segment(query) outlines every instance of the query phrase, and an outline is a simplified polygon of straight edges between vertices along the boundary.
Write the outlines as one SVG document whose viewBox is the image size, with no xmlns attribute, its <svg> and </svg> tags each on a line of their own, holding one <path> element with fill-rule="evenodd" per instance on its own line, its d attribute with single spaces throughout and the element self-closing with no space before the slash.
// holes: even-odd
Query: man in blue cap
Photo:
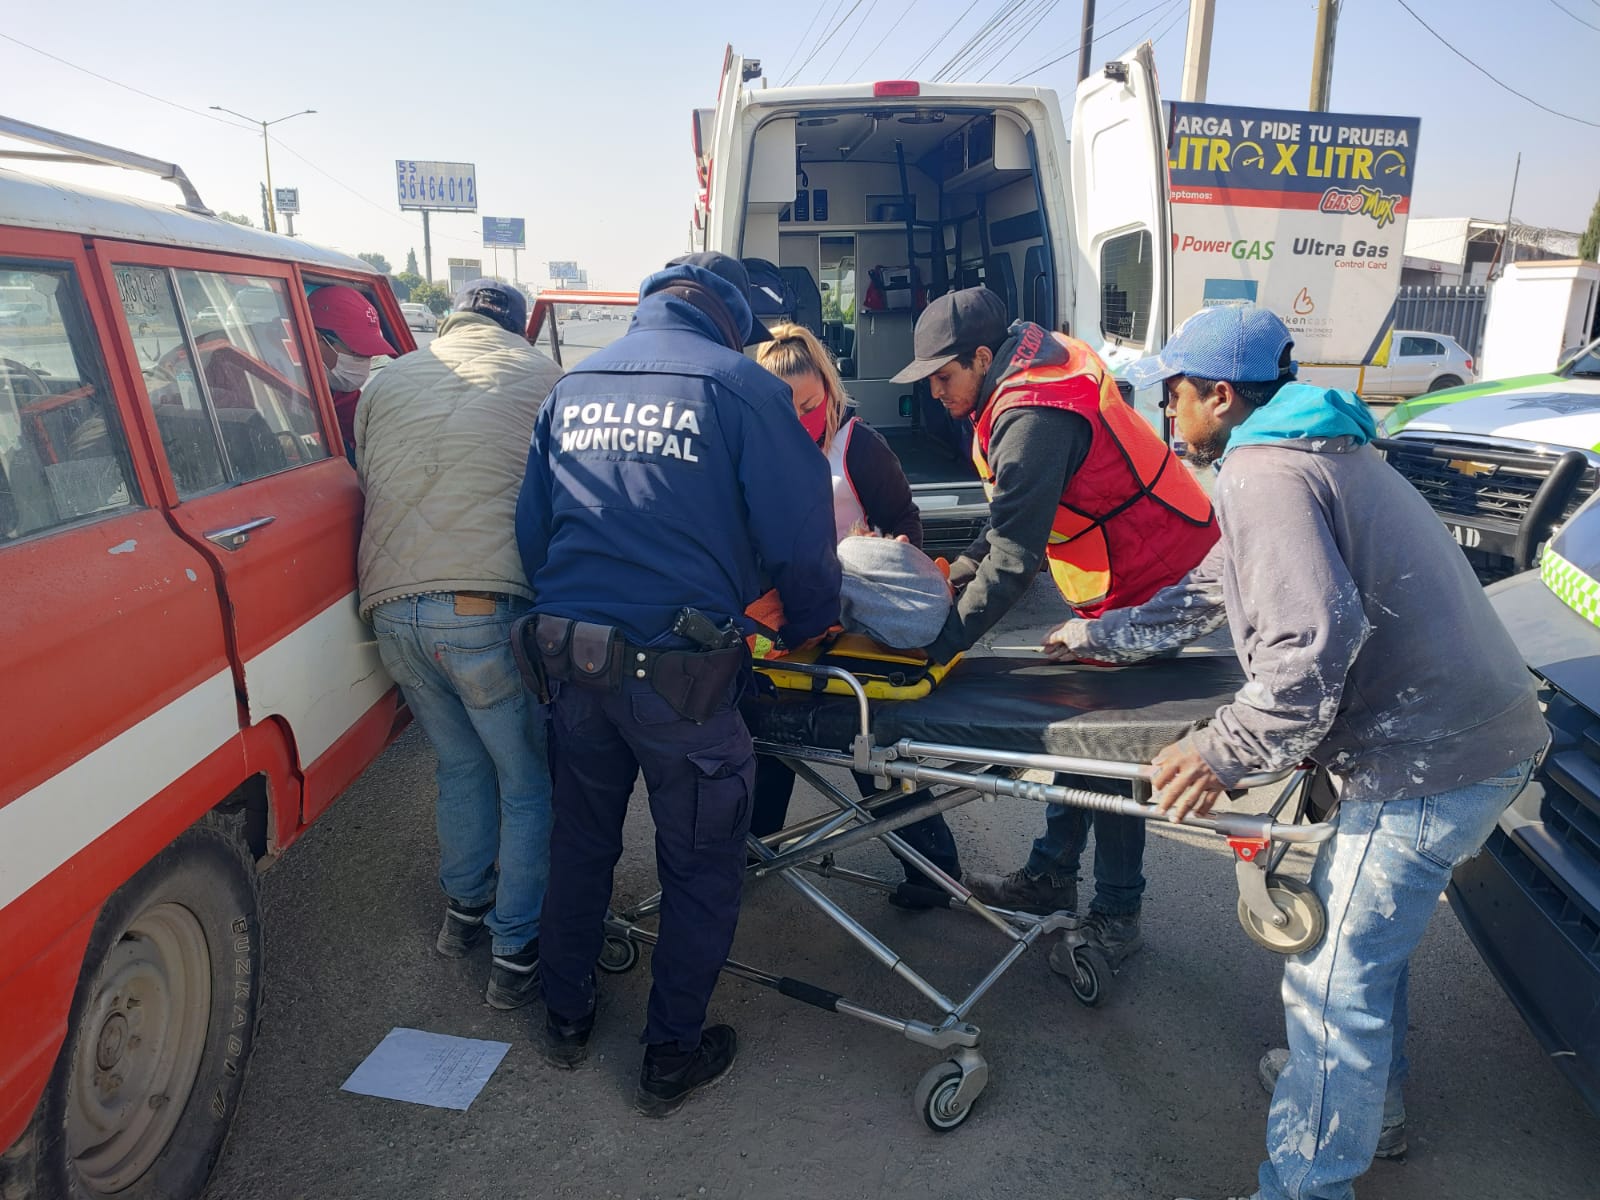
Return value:
<svg viewBox="0 0 1600 1200">
<path fill-rule="evenodd" d="M 516 518 L 523 563 L 537 599 L 531 651 L 553 691 L 554 829 L 541 946 L 546 1016 L 543 1053 L 553 1065 L 570 1069 L 583 1061 L 594 1022 L 596 966 L 629 797 L 641 768 L 649 790 L 662 900 L 636 1105 L 646 1116 L 665 1117 L 733 1064 L 737 1039 L 729 1025 L 704 1026 L 707 1004 L 731 945 L 738 915 L 755 767 L 752 739 L 736 707 L 749 673 L 741 614 L 773 581 L 787 614 L 782 639 L 794 646 L 822 633 L 839 618 L 839 576 L 828 465 L 796 418 L 788 386 L 741 354 L 741 347 L 769 336 L 750 311 L 747 274 L 737 259 L 709 253 L 685 256 L 644 281 L 630 332 L 577 365 L 557 386 L 536 424 Z"/>
<path fill-rule="evenodd" d="M 1189 319 L 1158 356 L 1140 361 L 1129 374 L 1137 386 L 1164 383 L 1170 412 L 1194 462 L 1220 464 L 1214 495 L 1220 530 L 1222 589 L 1234 644 L 1249 681 L 1208 725 L 1162 751 L 1155 760 L 1157 800 L 1173 819 L 1204 814 L 1249 772 L 1284 770 L 1309 759 L 1331 771 L 1340 798 L 1335 836 L 1321 846 L 1310 880 L 1326 913 L 1328 930 L 1318 945 L 1286 960 L 1283 988 L 1289 1050 L 1263 1059 L 1261 1074 L 1275 1089 L 1256 1196 L 1268 1200 L 1347 1200 L 1375 1154 L 1403 1154 L 1408 962 L 1456 865 L 1477 852 L 1527 778 L 1548 737 L 1531 677 L 1458 548 L 1422 497 L 1373 449 L 1374 420 L 1355 394 L 1296 382 L 1291 333 L 1276 315 L 1254 305 L 1206 309 Z"/>
</svg>

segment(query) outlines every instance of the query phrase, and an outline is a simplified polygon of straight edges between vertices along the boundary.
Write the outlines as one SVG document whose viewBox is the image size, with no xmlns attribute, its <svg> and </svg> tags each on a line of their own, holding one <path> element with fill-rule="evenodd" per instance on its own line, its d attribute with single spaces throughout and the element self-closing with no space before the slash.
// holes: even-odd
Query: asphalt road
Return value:
<svg viewBox="0 0 1600 1200">
<path fill-rule="evenodd" d="M 712 1015 L 738 1027 L 742 1053 L 730 1077 L 666 1123 L 637 1118 L 630 1106 L 649 969 L 605 978 L 591 1064 L 571 1075 L 547 1069 L 533 1046 L 540 1010 L 500 1013 L 481 1004 L 487 951 L 453 962 L 432 951 L 441 903 L 434 881 L 433 754 L 415 728 L 394 745 L 263 879 L 268 968 L 265 1016 L 240 1115 L 208 1196 L 216 1200 L 390 1200 L 394 1197 L 852 1197 L 1159 1198 L 1248 1194 L 1262 1147 L 1266 1100 L 1253 1078 L 1257 1056 L 1282 1040 L 1278 959 L 1248 941 L 1235 922 L 1232 871 L 1225 848 L 1177 831 L 1156 829 L 1147 854 L 1146 950 L 1127 965 L 1101 1009 L 1083 1009 L 1033 950 L 975 1008 L 992 1077 L 969 1122 L 952 1134 L 931 1134 L 911 1108 L 912 1087 L 941 1055 L 879 1030 L 726 978 L 713 998 Z M 1600 1172 L 1598 1126 L 1546 1060 L 1442 903 L 1413 966 L 1409 1161 L 1376 1164 L 1359 1189 L 1363 1200 L 1593 1198 Z M 748 889 L 736 956 L 832 988 L 880 1010 L 927 1019 L 928 1007 L 777 880 Z M 395 1025 L 505 1041 L 513 1048 L 468 1112 L 445 1111 L 343 1093 L 339 1084 Z M 947 990 L 974 983 L 999 955 L 993 931 L 955 913 L 902 914 L 874 896 L 823 885 Z M 1021 801 L 962 807 L 951 818 L 968 869 L 1009 869 L 1018 863 L 1042 817 Z M 655 890 L 648 814 L 638 792 L 616 881 L 619 900 Z M 1031 646 L 1060 608 L 1043 582 L 993 640 L 1000 648 Z M 884 871 L 888 855 L 873 845 L 847 855 L 848 865 Z M 796 812 L 822 801 L 797 792 Z"/>
</svg>

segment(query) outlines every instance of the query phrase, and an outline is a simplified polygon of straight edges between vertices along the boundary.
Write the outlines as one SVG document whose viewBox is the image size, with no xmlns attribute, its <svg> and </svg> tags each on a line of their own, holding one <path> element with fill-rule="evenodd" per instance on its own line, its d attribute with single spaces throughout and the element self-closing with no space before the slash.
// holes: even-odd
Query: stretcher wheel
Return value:
<svg viewBox="0 0 1600 1200">
<path fill-rule="evenodd" d="M 1287 923 L 1280 927 L 1261 920 L 1250 910 L 1242 897 L 1238 904 L 1238 916 L 1241 926 L 1250 938 L 1268 950 L 1285 955 L 1305 952 L 1316 946 L 1325 934 L 1326 914 L 1323 905 L 1306 883 L 1292 877 L 1273 875 L 1267 879 L 1267 892 L 1270 900 L 1289 917 Z"/>
<path fill-rule="evenodd" d="M 601 970 L 610 974 L 622 974 L 632 970 L 639 963 L 640 951 L 638 944 L 625 936 L 609 935 L 604 939 L 598 965 Z"/>
<path fill-rule="evenodd" d="M 963 1079 L 963 1068 L 952 1059 L 934 1065 L 923 1075 L 916 1088 L 913 1099 L 914 1106 L 928 1127 L 935 1132 L 948 1132 L 963 1124 L 972 1111 L 970 1098 L 958 1107 L 955 1098 Z"/>
<path fill-rule="evenodd" d="M 1112 975 L 1110 964 L 1100 950 L 1093 946 L 1083 945 L 1073 948 L 1071 955 L 1073 971 L 1068 977 L 1068 981 L 1076 998 L 1086 1007 L 1096 1008 L 1104 1001 L 1108 982 Z"/>
</svg>

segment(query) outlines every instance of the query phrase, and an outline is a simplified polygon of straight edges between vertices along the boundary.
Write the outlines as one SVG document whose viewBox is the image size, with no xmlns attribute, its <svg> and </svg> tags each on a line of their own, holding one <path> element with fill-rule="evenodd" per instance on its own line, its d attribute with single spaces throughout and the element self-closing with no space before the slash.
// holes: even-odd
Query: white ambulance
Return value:
<svg viewBox="0 0 1600 1200">
<path fill-rule="evenodd" d="M 775 263 L 792 295 L 792 319 L 810 327 L 832 351 L 860 415 L 887 437 L 905 466 L 923 514 L 930 549 L 959 550 L 981 531 L 988 510 L 969 463 L 965 433 L 931 399 L 925 387 L 894 384 L 891 377 L 911 360 L 913 323 L 923 301 L 951 289 L 985 285 L 1004 298 L 1010 315 L 1072 334 L 1094 347 L 1114 372 L 1162 344 L 1169 332 L 1170 243 L 1165 142 L 1152 47 L 1147 43 L 1100 68 L 1079 86 L 1068 123 L 1053 90 L 1033 87 L 920 83 L 902 80 L 792 88 L 764 88 L 759 64 L 726 50 L 717 105 L 693 113 L 693 137 L 700 189 L 690 226 L 690 247 Z M 1135 402 L 1155 424 L 1159 397 L 1153 389 Z"/>
</svg>

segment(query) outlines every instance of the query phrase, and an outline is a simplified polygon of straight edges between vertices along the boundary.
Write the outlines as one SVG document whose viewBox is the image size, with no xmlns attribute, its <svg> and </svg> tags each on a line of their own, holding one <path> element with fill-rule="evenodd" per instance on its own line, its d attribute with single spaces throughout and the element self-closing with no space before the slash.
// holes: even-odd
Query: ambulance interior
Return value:
<svg viewBox="0 0 1600 1200">
<path fill-rule="evenodd" d="M 953 289 L 985 285 L 1002 297 L 1010 316 L 1058 328 L 1052 256 L 1030 138 L 1024 118 L 1006 110 L 915 106 L 848 108 L 834 104 L 812 111 L 781 110 L 758 127 L 751 161 L 741 255 L 775 262 L 797 297 L 795 319 L 819 335 L 833 354 L 860 416 L 888 436 L 914 485 L 972 478 L 968 424 L 952 422 L 930 395 L 926 384 L 898 385 L 891 378 L 912 359 L 912 327 L 923 303 Z"/>
</svg>

